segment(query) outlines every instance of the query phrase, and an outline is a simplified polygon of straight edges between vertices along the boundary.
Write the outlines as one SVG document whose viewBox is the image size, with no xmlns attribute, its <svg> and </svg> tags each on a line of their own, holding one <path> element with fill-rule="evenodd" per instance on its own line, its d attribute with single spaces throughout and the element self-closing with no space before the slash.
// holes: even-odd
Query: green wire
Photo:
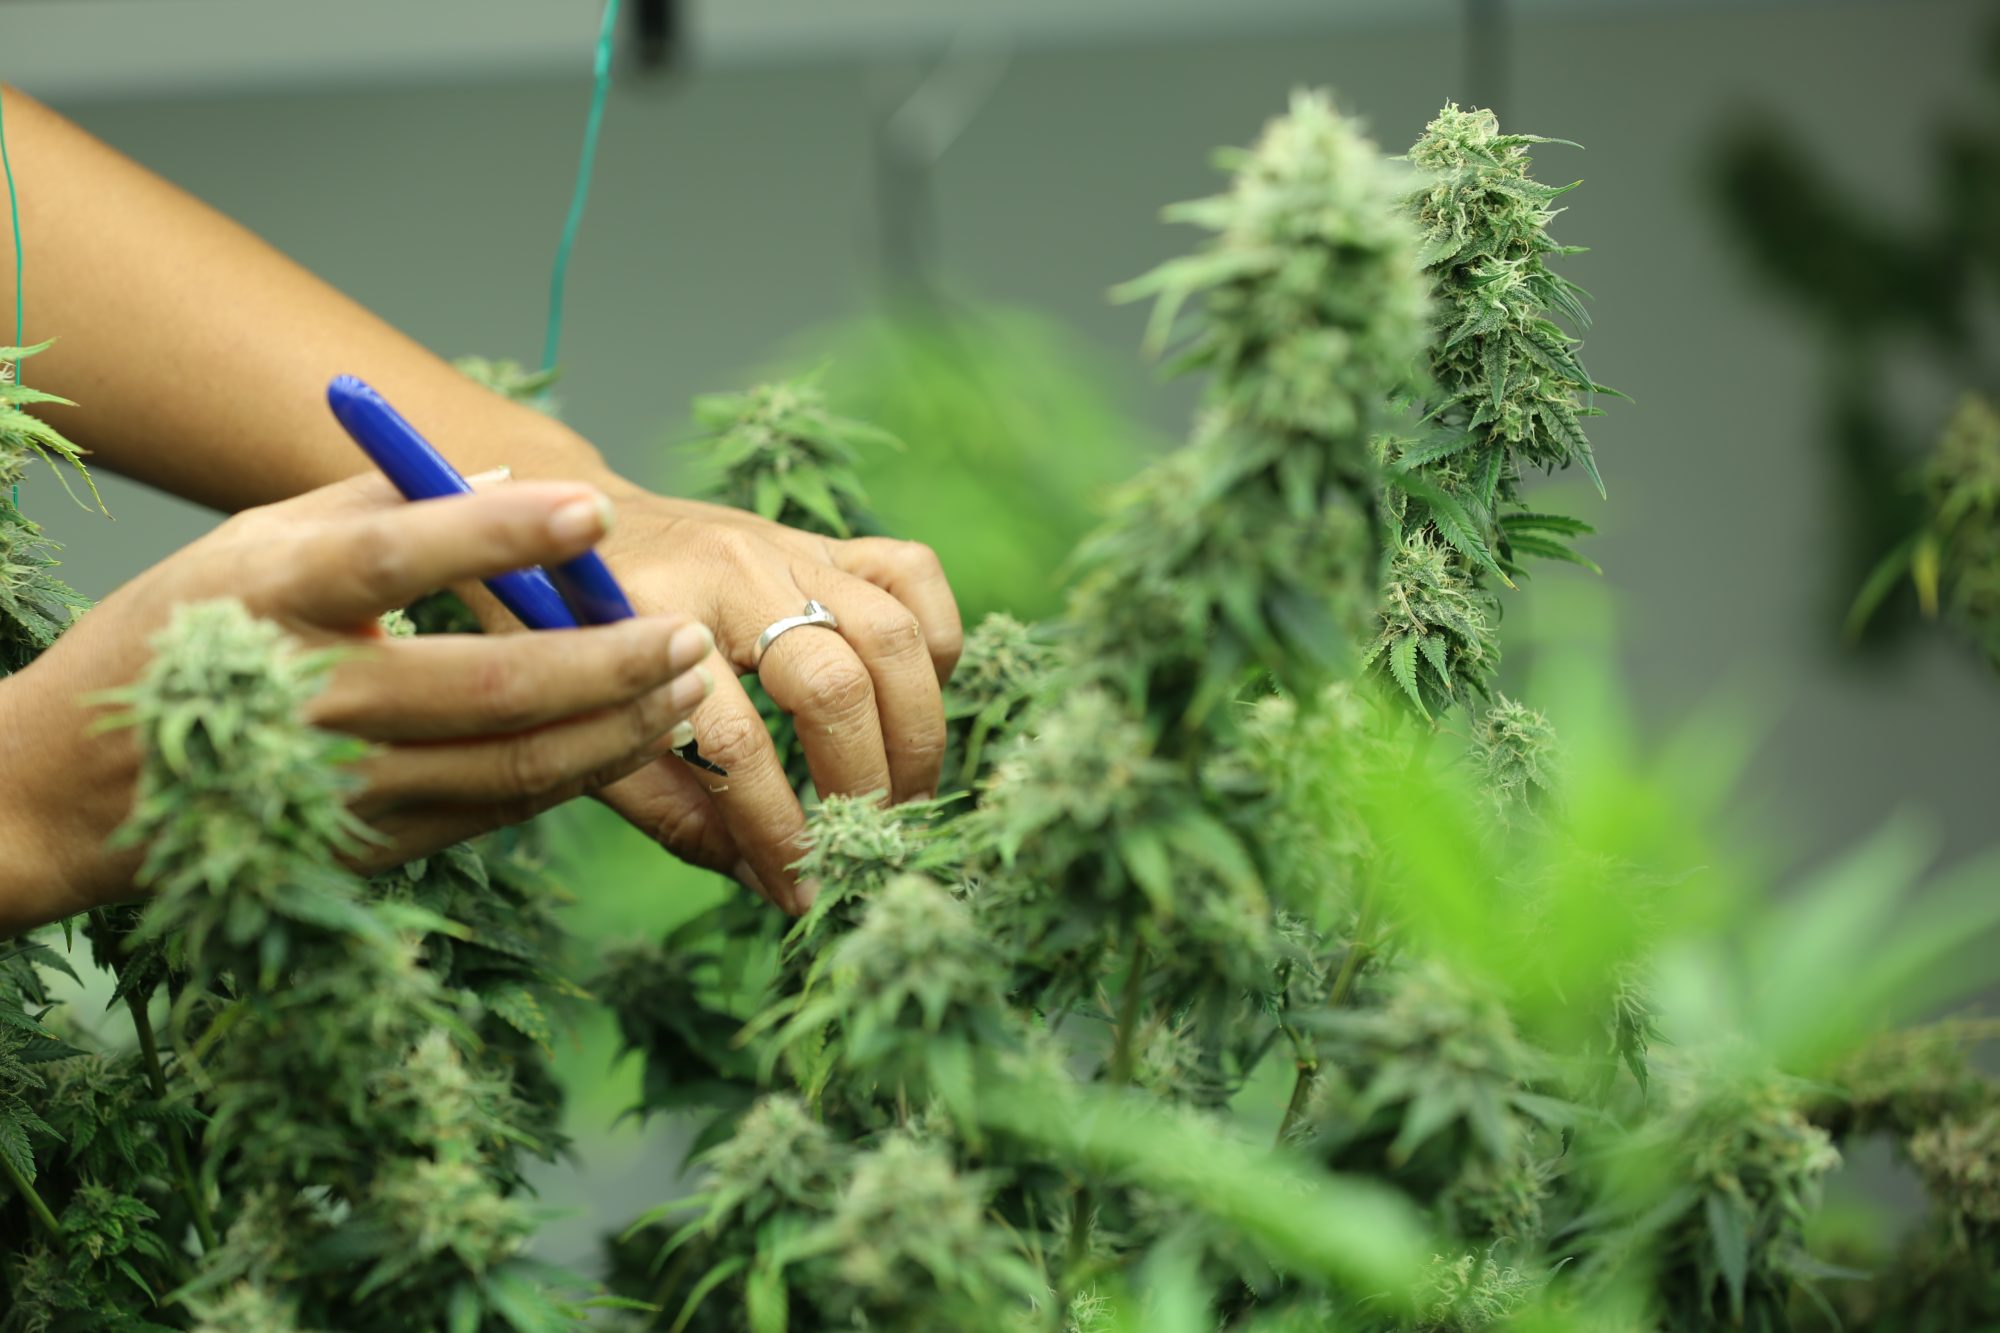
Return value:
<svg viewBox="0 0 2000 1333">
<path fill-rule="evenodd" d="M 601 122 L 609 89 L 616 20 L 621 0 L 606 0 L 595 57 L 593 94 L 586 123 L 583 147 L 572 198 L 552 269 L 548 320 L 546 330 L 542 368 L 545 373 L 555 369 L 561 332 L 567 268 L 588 195 Z"/>
<path fill-rule="evenodd" d="M 0 169 L 4 169 L 12 227 L 14 254 L 14 345 L 22 345 L 24 294 L 23 276 L 24 268 L 24 251 L 15 183 L 7 150 L 4 125 L 4 96 L 0 96 Z M 12 503 L 17 512 L 19 508 L 18 482 L 13 485 Z M 21 383 L 19 361 L 15 365 L 16 382 Z"/>
</svg>

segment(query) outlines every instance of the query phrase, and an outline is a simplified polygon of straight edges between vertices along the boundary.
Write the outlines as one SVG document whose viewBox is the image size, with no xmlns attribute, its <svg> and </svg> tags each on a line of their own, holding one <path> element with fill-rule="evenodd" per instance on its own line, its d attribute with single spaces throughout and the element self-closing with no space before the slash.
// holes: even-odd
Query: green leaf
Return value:
<svg viewBox="0 0 2000 1333">
<path fill-rule="evenodd" d="M 1439 432 L 1420 440 L 1407 444 L 1397 458 L 1394 469 L 1399 472 L 1406 472 L 1460 453 L 1479 442 L 1480 437 L 1475 431 Z"/>
<path fill-rule="evenodd" d="M 760 1261 L 751 1272 L 745 1291 L 745 1311 L 751 1333 L 786 1333 L 788 1324 L 788 1296 L 781 1269 L 767 1259 Z"/>
<path fill-rule="evenodd" d="M 774 521 L 778 519 L 783 509 L 785 496 L 776 474 L 768 470 L 757 472 L 753 484 L 753 503 L 755 512 L 762 518 Z"/>
<path fill-rule="evenodd" d="M 1173 872 L 1167 852 L 1157 830 L 1149 825 L 1119 829 L 1117 843 L 1121 862 L 1158 913 L 1171 916 L 1175 903 Z"/>
<path fill-rule="evenodd" d="M 1910 569 L 1918 538 L 1913 535 L 1893 548 L 1878 561 L 1862 584 L 1844 621 L 1843 636 L 1849 644 L 1857 641 L 1869 621 L 1892 590 Z"/>
<path fill-rule="evenodd" d="M 1524 533 L 1511 535 L 1507 544 L 1516 554 L 1528 554 L 1578 565 L 1600 575 L 1603 571 L 1595 562 L 1559 542 L 1531 534 Z"/>
<path fill-rule="evenodd" d="M 709 1270 L 691 1289 L 669 1333 L 683 1333 L 706 1297 L 714 1290 L 748 1265 L 749 1259 L 739 1255 L 726 1259 Z"/>
<path fill-rule="evenodd" d="M 1241 893 L 1257 893 L 1262 888 L 1254 862 L 1236 835 L 1221 822 L 1200 811 L 1187 811 L 1178 815 L 1166 831 L 1166 839 L 1177 851 L 1217 874 L 1231 888 Z"/>
<path fill-rule="evenodd" d="M 1544 403 L 1537 406 L 1537 415 L 1563 445 L 1571 460 L 1582 466 L 1603 498 L 1607 494 L 1596 466 L 1591 446 L 1577 422 L 1574 409 L 1566 404 L 1551 405 Z"/>
<path fill-rule="evenodd" d="M 36 1168 L 33 1153 L 24 1124 L 9 1113 L 4 1103 L 0 1103 L 0 1154 L 30 1185 L 36 1180 Z"/>
<path fill-rule="evenodd" d="M 1459 552 L 1491 572 L 1510 588 L 1515 586 L 1493 557 L 1473 518 L 1459 501 L 1425 478 L 1407 475 L 1398 479 L 1396 484 L 1426 505 L 1431 519 L 1442 537 Z"/>
<path fill-rule="evenodd" d="M 1712 1190 L 1705 1198 L 1705 1212 L 1717 1266 L 1724 1279 L 1729 1295 L 1732 1320 L 1740 1325 L 1744 1316 L 1744 1298 L 1748 1264 L 1748 1239 L 1741 1203 Z"/>
<path fill-rule="evenodd" d="M 848 523 L 832 494 L 823 475 L 816 470 L 808 468 L 792 472 L 785 481 L 790 496 L 827 527 L 829 535 L 845 539 L 851 535 Z"/>
<path fill-rule="evenodd" d="M 1503 404 L 1508 386 L 1509 350 L 1506 339 L 1490 339 L 1484 350 L 1483 366 L 1488 382 L 1488 391 L 1491 404 L 1497 411 Z"/>
<path fill-rule="evenodd" d="M 552 1047 L 553 1029 L 546 1012 L 534 991 L 526 985 L 509 984 L 481 994 L 481 998 L 490 1012 L 546 1051 Z"/>
<path fill-rule="evenodd" d="M 477 1333 L 483 1317 L 483 1306 L 476 1288 L 470 1282 L 460 1282 L 454 1288 L 448 1304 L 447 1321 L 448 1333 Z"/>
<path fill-rule="evenodd" d="M 1510 531 L 1546 531 L 1568 536 L 1587 535 L 1595 532 L 1594 527 L 1585 521 L 1568 516 L 1551 513 L 1531 511 L 1518 511 L 1500 515 L 1499 524 Z"/>
<path fill-rule="evenodd" d="M 1419 691 L 1416 678 L 1416 660 L 1417 646 L 1415 634 L 1403 634 L 1396 639 L 1389 652 L 1390 671 L 1392 676 L 1420 713 L 1427 721 L 1432 720 Z"/>
</svg>

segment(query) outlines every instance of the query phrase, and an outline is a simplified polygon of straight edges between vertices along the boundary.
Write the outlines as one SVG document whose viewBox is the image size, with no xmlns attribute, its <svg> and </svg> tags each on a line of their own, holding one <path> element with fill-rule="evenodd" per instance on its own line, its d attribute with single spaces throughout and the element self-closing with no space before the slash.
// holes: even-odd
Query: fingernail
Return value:
<svg viewBox="0 0 2000 1333">
<path fill-rule="evenodd" d="M 549 532 L 556 540 L 565 544 L 599 539 L 611 530 L 615 518 L 609 498 L 598 492 L 588 496 L 569 501 L 554 511 L 549 520 Z"/>
<path fill-rule="evenodd" d="M 820 882 L 816 880 L 800 880 L 796 886 L 793 896 L 794 910 L 800 915 L 810 909 L 820 890 Z"/>
<path fill-rule="evenodd" d="M 670 687 L 669 699 L 676 710 L 683 712 L 692 710 L 712 693 L 714 686 L 713 679 L 705 668 L 697 666 L 692 671 L 685 673 L 673 681 Z"/>
<path fill-rule="evenodd" d="M 694 743 L 696 739 L 694 728 L 690 722 L 683 720 L 674 727 L 669 734 L 669 743 L 671 748 L 676 750 L 685 747 Z"/>
<path fill-rule="evenodd" d="M 469 485 L 476 487 L 483 485 L 495 484 L 509 480 L 512 476 L 511 467 L 504 465 L 469 475 L 465 479 Z"/>
<path fill-rule="evenodd" d="M 694 623 L 680 627 L 671 637 L 668 645 L 667 664 L 674 671 L 686 671 L 704 660 L 714 649 L 713 635 L 706 625 Z"/>
<path fill-rule="evenodd" d="M 760 896 L 769 897 L 761 881 L 747 860 L 739 860 L 731 872 L 733 878 Z"/>
</svg>

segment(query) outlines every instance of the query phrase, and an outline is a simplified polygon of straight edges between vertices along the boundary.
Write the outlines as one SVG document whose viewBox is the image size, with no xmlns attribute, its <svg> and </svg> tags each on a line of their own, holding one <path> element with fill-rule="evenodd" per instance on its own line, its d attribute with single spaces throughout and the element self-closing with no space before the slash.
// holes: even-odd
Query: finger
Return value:
<svg viewBox="0 0 2000 1333">
<path fill-rule="evenodd" d="M 670 750 L 670 734 L 713 688 L 707 670 L 699 667 L 625 705 L 516 735 L 459 744 L 394 745 L 358 764 L 365 786 L 357 807 L 376 810 L 429 802 L 467 803 L 519 802 L 557 793 L 562 799 L 605 784 L 629 771 L 633 756 L 656 757 Z"/>
<path fill-rule="evenodd" d="M 574 557 L 593 546 L 611 526 L 611 502 L 595 488 L 573 483 L 512 483 L 487 493 L 396 505 L 378 510 L 337 514 L 309 527 L 296 550 L 286 554 L 292 572 L 285 611 L 331 625 L 358 624 L 446 585 Z"/>
<path fill-rule="evenodd" d="M 324 691 L 308 707 L 309 720 L 318 725 L 371 740 L 392 742 L 507 735 L 631 702 L 694 668 L 714 650 L 707 627 L 680 617 L 642 617 L 609 625 L 559 633 L 505 636 L 441 635 L 392 640 L 337 667 Z"/>
<path fill-rule="evenodd" d="M 937 790 L 947 738 L 940 682 L 920 624 L 907 606 L 881 588 L 822 567 L 799 571 L 809 593 L 824 604 L 837 609 L 841 635 L 859 657 L 872 683 L 879 732 L 888 767 L 891 802 L 931 796 Z M 798 729 L 811 759 L 811 738 L 803 725 Z M 854 792 L 878 790 L 869 786 L 833 789 Z M 784 637 L 793 638 L 810 632 L 802 628 Z M 771 648 L 774 656 L 786 639 Z"/>
<path fill-rule="evenodd" d="M 791 629 L 772 642 L 757 667 L 758 678 L 773 701 L 793 718 L 815 787 L 824 794 L 859 795 L 874 793 L 890 794 L 893 782 L 875 684 L 868 666 L 841 632 L 816 625 Z M 844 624 L 847 608 L 828 604 Z M 796 612 L 780 612 L 767 616 L 767 622 Z"/>
<path fill-rule="evenodd" d="M 933 550 L 924 544 L 880 537 L 863 537 L 834 544 L 835 565 L 889 593 L 916 615 L 940 683 L 948 681 L 962 652 L 963 632 L 958 605 L 942 566 Z"/>
<path fill-rule="evenodd" d="M 751 871 L 780 906 L 796 915 L 810 904 L 811 888 L 799 886 L 791 866 L 803 853 L 804 813 L 783 769 L 762 718 L 737 678 L 724 674 L 717 679 L 715 692 L 696 712 L 690 722 L 701 754 L 727 771 L 727 777 L 688 769 L 719 811 L 731 839 Z"/>
<path fill-rule="evenodd" d="M 406 503 L 405 499 L 383 473 L 370 469 L 270 506 L 291 516 L 323 516 L 372 510 Z M 467 475 L 464 480 L 476 492 L 486 491 L 511 479 L 511 468 L 503 466 Z"/>
<path fill-rule="evenodd" d="M 696 771 L 677 758 L 662 758 L 596 793 L 597 797 L 627 821 L 683 861 L 729 876 L 774 906 L 782 906 L 742 856 L 723 815 Z"/>
</svg>

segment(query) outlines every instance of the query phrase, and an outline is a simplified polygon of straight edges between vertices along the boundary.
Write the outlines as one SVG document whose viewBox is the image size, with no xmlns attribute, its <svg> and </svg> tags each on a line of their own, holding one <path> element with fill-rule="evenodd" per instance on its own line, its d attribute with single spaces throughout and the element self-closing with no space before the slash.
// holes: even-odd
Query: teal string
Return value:
<svg viewBox="0 0 2000 1333">
<path fill-rule="evenodd" d="M 24 300 L 24 251 L 15 183 L 7 150 L 4 123 L 4 95 L 0 95 L 0 167 L 4 172 L 11 218 L 14 253 L 14 345 L 18 346 L 22 344 Z M 18 481 L 13 486 L 12 504 L 18 513 L 19 508 Z M 21 382 L 20 364 L 16 360 L 14 367 L 16 382 Z"/>
<path fill-rule="evenodd" d="M 590 186 L 600 129 L 610 84 L 615 27 L 621 0 L 606 0 L 595 56 L 593 92 L 586 123 L 583 146 L 572 197 L 552 269 L 549 308 L 542 363 L 544 373 L 555 369 L 561 333 L 567 270 L 576 235 L 580 225 Z"/>
</svg>

